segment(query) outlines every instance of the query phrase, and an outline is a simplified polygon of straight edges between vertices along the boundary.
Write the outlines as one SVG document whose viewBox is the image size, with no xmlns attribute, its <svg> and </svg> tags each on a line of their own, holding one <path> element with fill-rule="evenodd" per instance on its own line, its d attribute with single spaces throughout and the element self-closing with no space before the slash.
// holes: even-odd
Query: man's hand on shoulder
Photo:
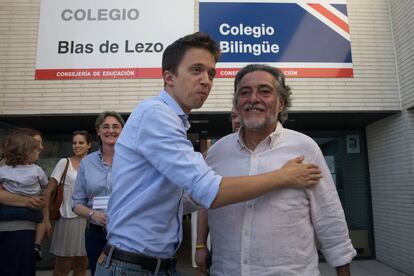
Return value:
<svg viewBox="0 0 414 276">
<path fill-rule="evenodd" d="M 318 166 L 314 164 L 306 164 L 302 163 L 304 159 L 304 156 L 300 156 L 285 163 L 281 169 L 281 173 L 285 183 L 284 187 L 295 188 L 304 188 L 312 186 L 317 184 L 322 176 L 321 172 Z"/>
</svg>

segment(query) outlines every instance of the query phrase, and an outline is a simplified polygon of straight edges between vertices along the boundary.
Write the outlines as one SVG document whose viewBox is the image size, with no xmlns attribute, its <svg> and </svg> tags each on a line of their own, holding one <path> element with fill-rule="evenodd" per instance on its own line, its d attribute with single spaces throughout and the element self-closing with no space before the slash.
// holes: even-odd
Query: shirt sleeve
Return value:
<svg viewBox="0 0 414 276">
<path fill-rule="evenodd" d="M 144 112 L 141 117 L 141 121 L 151 122 L 151 126 L 138 122 L 138 138 L 136 143 L 137 151 L 143 155 L 155 168 L 171 182 L 183 188 L 198 203 L 207 208 L 209 207 L 217 195 L 222 177 L 216 174 L 204 161 L 202 154 L 195 152 L 193 146 L 187 137 L 183 123 L 179 116 L 162 103 L 161 103 L 152 106 L 150 111 Z"/>
<path fill-rule="evenodd" d="M 86 188 L 87 186 L 87 182 L 85 176 L 85 158 L 81 160 L 79 169 L 77 175 L 74 188 L 74 191 L 72 195 L 72 209 L 77 205 L 82 205 L 87 206 L 88 200 L 87 192 Z"/>
<path fill-rule="evenodd" d="M 321 251 L 330 266 L 335 267 L 350 263 L 356 254 L 356 252 L 352 245 L 349 235 L 348 229 L 343 209 L 340 202 L 338 194 L 329 169 L 326 163 L 322 153 L 319 148 L 315 145 L 316 149 L 315 158 L 310 161 L 319 165 L 323 176 L 317 185 L 306 190 L 310 199 L 311 218 L 317 238 L 321 245 Z"/>
<path fill-rule="evenodd" d="M 189 195 L 189 194 L 185 192 L 183 196 L 183 214 L 188 214 L 196 211 L 202 208 L 204 208 L 203 207 L 197 204 Z"/>
<path fill-rule="evenodd" d="M 48 181 L 49 181 L 47 176 L 43 170 L 39 166 L 39 180 L 40 186 L 44 188 L 45 187 L 48 185 Z"/>
<path fill-rule="evenodd" d="M 50 178 L 54 178 L 57 182 L 58 183 L 59 183 L 65 167 L 66 165 L 67 159 L 65 158 L 61 159 L 60 159 L 53 170 L 50 176 Z"/>
</svg>

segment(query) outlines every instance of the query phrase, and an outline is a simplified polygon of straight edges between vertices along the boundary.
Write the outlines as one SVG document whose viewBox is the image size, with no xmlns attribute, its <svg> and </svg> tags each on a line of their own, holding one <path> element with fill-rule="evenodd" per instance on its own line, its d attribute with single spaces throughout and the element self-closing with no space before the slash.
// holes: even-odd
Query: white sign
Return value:
<svg viewBox="0 0 414 276">
<path fill-rule="evenodd" d="M 186 0 L 155 0 L 149 1 L 127 0 L 42 0 L 41 4 L 35 77 L 39 79 L 97 79 L 120 78 L 160 78 L 162 53 L 168 45 L 180 37 L 194 32 L 194 1 Z"/>
</svg>

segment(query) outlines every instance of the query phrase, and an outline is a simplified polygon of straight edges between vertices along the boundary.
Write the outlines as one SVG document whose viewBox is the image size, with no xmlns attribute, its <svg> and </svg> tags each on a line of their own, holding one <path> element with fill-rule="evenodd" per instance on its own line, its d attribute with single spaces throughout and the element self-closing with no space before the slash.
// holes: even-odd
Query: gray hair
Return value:
<svg viewBox="0 0 414 276">
<path fill-rule="evenodd" d="M 239 96 L 238 87 L 240 82 L 245 75 L 252 72 L 257 71 L 264 71 L 269 73 L 275 77 L 275 84 L 276 90 L 279 95 L 282 99 L 285 107 L 283 111 L 278 114 L 278 119 L 282 124 L 286 121 L 288 117 L 287 108 L 291 106 L 291 97 L 290 99 L 291 92 L 291 88 L 285 84 L 285 77 L 282 71 L 277 68 L 268 65 L 262 64 L 251 64 L 242 68 L 237 74 L 235 78 L 234 85 L 233 106 L 237 106 Z"/>
<path fill-rule="evenodd" d="M 98 116 L 95 121 L 95 128 L 98 129 L 103 122 L 104 122 L 105 118 L 110 116 L 116 118 L 118 122 L 122 125 L 122 127 L 124 126 L 125 122 L 121 115 L 118 112 L 114 111 L 102 111 Z"/>
</svg>

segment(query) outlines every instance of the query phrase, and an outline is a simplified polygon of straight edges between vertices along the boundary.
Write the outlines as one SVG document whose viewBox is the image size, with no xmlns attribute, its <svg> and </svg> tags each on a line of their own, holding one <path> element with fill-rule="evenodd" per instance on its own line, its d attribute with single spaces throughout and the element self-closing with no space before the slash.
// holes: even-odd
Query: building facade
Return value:
<svg viewBox="0 0 414 276">
<path fill-rule="evenodd" d="M 414 275 L 414 80 L 414 30 L 414 2 L 410 0 L 348 0 L 347 4 L 351 38 L 354 78 L 307 78 L 287 80 L 293 91 L 293 102 L 287 127 L 301 131 L 311 136 L 319 143 L 330 165 L 346 215 L 352 238 L 360 257 L 374 257 L 380 261 L 410 275 Z M 14 1 L 0 0 L 0 136 L 16 127 L 27 126 L 41 130 L 46 136 L 47 148 L 41 163 L 49 172 L 58 158 L 70 152 L 70 137 L 72 130 L 87 129 L 93 132 L 93 122 L 97 114 L 104 110 L 115 110 L 127 116 L 138 103 L 144 99 L 157 94 L 163 87 L 162 79 L 86 80 L 44 81 L 34 80 L 40 0 L 22 0 Z M 205 140 L 219 138 L 230 131 L 230 125 L 227 119 L 231 105 L 233 79 L 216 79 L 210 95 L 203 108 L 194 111 L 190 118 L 192 125 L 189 135 L 196 147 L 202 147 Z"/>
</svg>

